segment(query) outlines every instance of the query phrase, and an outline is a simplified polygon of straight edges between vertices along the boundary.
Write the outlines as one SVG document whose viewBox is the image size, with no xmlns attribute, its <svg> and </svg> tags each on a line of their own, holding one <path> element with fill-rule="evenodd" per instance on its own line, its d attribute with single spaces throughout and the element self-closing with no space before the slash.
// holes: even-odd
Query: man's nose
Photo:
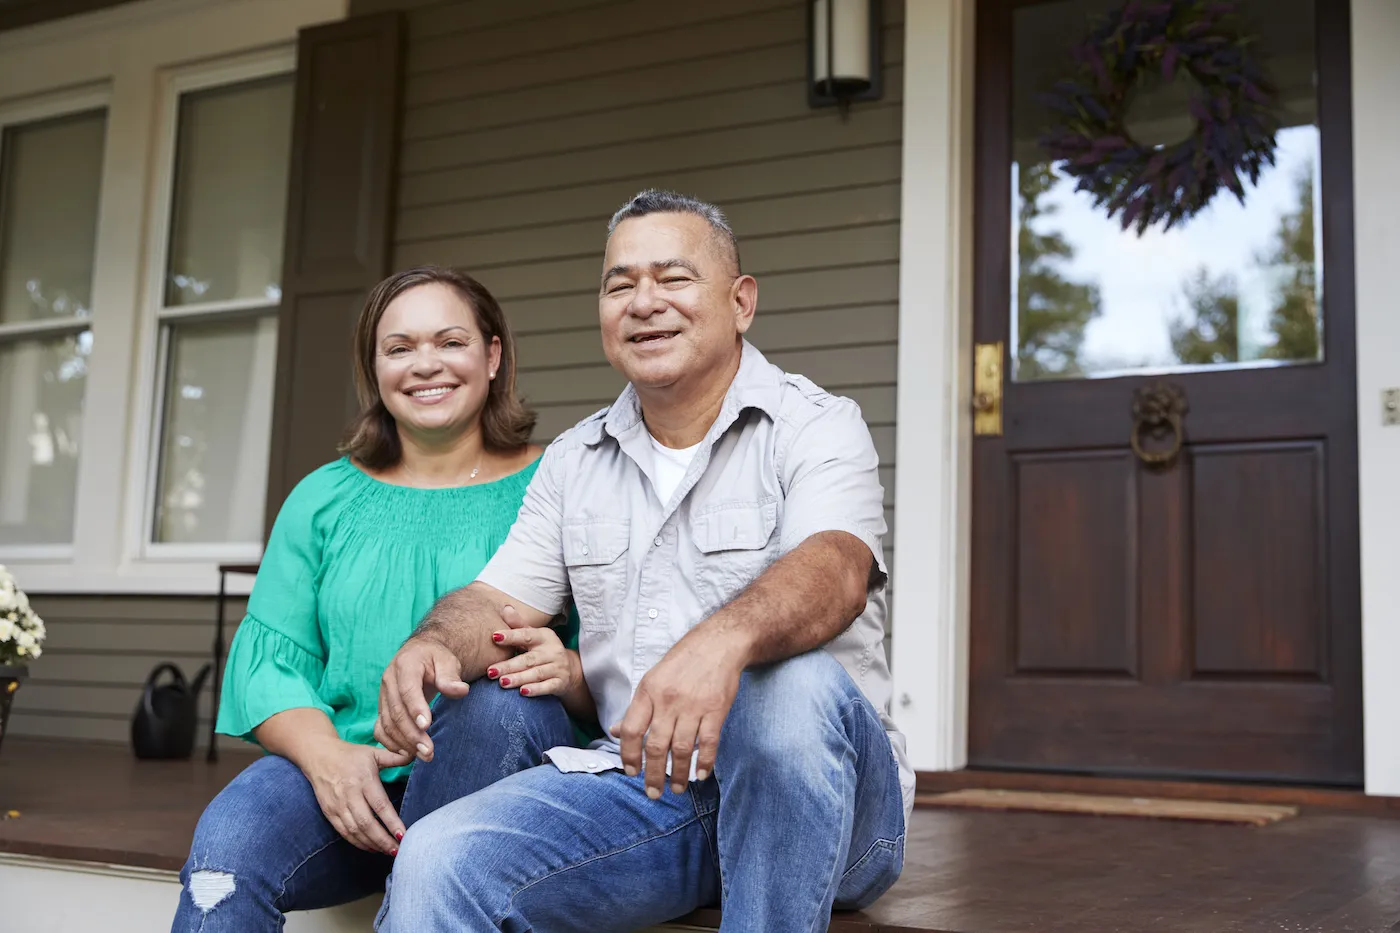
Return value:
<svg viewBox="0 0 1400 933">
<path fill-rule="evenodd" d="M 650 279 L 640 280 L 633 292 L 632 300 L 628 307 L 628 312 L 634 316 L 645 317 L 664 309 L 666 303 L 662 300 L 659 289 Z"/>
</svg>

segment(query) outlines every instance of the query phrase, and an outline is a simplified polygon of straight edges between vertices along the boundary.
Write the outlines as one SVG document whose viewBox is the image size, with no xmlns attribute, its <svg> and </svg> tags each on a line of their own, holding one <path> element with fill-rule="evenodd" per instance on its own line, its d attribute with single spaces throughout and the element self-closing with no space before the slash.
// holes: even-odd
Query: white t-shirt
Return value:
<svg viewBox="0 0 1400 933">
<path fill-rule="evenodd" d="M 669 502 L 675 490 L 681 483 L 700 444 L 693 445 L 683 449 L 673 449 L 661 444 L 655 437 L 648 434 L 654 454 L 655 486 L 659 501 L 664 504 Z"/>
</svg>

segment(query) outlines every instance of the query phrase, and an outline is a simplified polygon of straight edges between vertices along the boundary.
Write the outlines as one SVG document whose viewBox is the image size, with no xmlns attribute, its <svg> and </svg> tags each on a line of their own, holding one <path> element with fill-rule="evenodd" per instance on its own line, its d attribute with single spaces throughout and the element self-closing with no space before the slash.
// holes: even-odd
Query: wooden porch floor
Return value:
<svg viewBox="0 0 1400 933">
<path fill-rule="evenodd" d="M 1259 828 L 1192 824 L 1139 819 L 918 809 L 911 828 L 903 877 L 895 888 L 866 913 L 836 915 L 830 929 L 839 933 L 1099 933 L 1109 931 L 1348 933 L 1400 932 L 1400 819 L 1307 806 L 1298 818 Z M 138 763 L 124 747 L 10 739 L 0 752 L 0 812 L 19 809 L 21 817 L 0 822 L 0 851 L 175 870 L 182 863 L 194 825 L 205 803 L 251 758 L 226 754 L 220 762 Z M 683 922 L 707 928 L 717 925 L 717 912 L 705 910 Z"/>
</svg>

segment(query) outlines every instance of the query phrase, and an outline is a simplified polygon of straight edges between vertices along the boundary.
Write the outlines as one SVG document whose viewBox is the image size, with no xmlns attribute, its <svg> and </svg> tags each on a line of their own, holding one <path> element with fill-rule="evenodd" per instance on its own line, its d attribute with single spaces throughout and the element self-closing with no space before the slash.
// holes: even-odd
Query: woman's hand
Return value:
<svg viewBox="0 0 1400 933">
<path fill-rule="evenodd" d="M 487 677 L 498 681 L 503 688 L 519 689 L 524 696 L 558 695 L 562 697 L 576 691 L 583 682 L 582 666 L 578 653 L 565 648 L 556 632 L 552 628 L 521 627 L 493 633 L 494 642 L 518 652 L 515 656 L 488 669 Z"/>
<path fill-rule="evenodd" d="M 360 849 L 396 856 L 405 828 L 387 795 L 379 776 L 380 769 L 408 765 L 414 758 L 378 747 L 354 744 L 338 739 L 322 742 L 313 753 L 306 755 L 302 770 L 311 784 L 323 814 L 342 837 Z"/>
</svg>

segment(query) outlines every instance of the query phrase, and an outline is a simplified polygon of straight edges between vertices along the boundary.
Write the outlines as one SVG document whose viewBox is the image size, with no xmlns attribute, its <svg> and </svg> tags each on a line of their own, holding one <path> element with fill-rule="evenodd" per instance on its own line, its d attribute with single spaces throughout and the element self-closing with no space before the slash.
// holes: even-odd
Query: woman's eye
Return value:
<svg viewBox="0 0 1400 933">
<path fill-rule="evenodd" d="M 385 350 L 387 356 L 394 356 L 401 355 L 406 352 L 408 352 L 408 348 L 403 346 L 390 347 L 386 352 Z"/>
<path fill-rule="evenodd" d="M 461 340 L 449 340 L 444 343 L 444 347 L 449 348 L 460 348 L 466 346 Z"/>
</svg>

